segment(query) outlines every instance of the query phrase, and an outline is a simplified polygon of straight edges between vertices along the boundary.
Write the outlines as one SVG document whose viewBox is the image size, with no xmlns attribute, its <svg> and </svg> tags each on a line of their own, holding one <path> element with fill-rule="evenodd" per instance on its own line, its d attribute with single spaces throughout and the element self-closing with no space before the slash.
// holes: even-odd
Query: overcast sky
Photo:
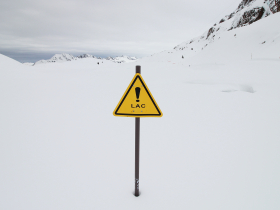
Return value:
<svg viewBox="0 0 280 210">
<path fill-rule="evenodd" d="M 141 57 L 150 55 L 173 47 L 192 38 L 200 35 L 209 28 L 217 21 L 234 11 L 242 0 L 136 0 L 50 0 L 46 1 L 36 0 L 0 0 L 0 52 L 21 62 L 33 62 L 42 59 L 48 59 L 57 53 L 67 53 L 75 55 L 86 53 L 102 57 L 124 55 Z"/>
</svg>

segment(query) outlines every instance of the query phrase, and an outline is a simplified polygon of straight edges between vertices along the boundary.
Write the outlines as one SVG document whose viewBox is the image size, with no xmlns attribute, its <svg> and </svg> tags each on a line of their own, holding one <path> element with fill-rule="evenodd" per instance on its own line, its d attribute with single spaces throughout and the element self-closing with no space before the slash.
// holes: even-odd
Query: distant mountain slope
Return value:
<svg viewBox="0 0 280 210">
<path fill-rule="evenodd" d="M 260 60 L 267 59 L 271 60 L 280 61 L 280 25 L 277 23 L 280 23 L 280 13 L 270 15 L 270 16 L 245 27 L 237 28 L 233 30 L 227 31 L 219 35 L 219 38 L 211 43 L 205 48 L 196 54 L 191 60 L 196 63 L 203 62 L 211 63 L 218 62 L 223 63 L 229 61 L 233 61 L 237 62 L 243 60 Z"/>
<path fill-rule="evenodd" d="M 275 7 L 275 0 L 243 0 L 235 11 L 221 19 L 220 21 L 216 23 L 201 36 L 193 39 L 187 42 L 182 43 L 174 48 L 176 50 L 183 50 L 189 48 L 196 51 L 196 52 L 202 50 L 206 47 L 211 43 L 218 39 L 219 39 L 220 35 L 226 31 L 230 31 L 231 30 L 249 25 L 259 20 L 271 15 L 275 13 L 279 10 L 276 4 Z M 195 49 L 194 47 L 195 44 Z"/>
<path fill-rule="evenodd" d="M 9 67 L 17 67 L 22 65 L 21 63 L 13 59 L 2 54 L 0 54 L 0 70 L 1 68 L 3 69 Z"/>
<path fill-rule="evenodd" d="M 274 0 L 243 0 L 235 11 L 229 15 L 226 16 L 216 23 L 202 35 L 176 46 L 174 49 L 155 54 L 150 58 L 160 61 L 169 61 L 174 63 L 183 62 L 193 63 L 214 62 L 220 62 L 249 59 L 280 59 L 280 13 L 278 12 L 280 5 L 276 7 Z"/>
<path fill-rule="evenodd" d="M 97 62 L 101 60 L 109 60 L 116 63 L 123 63 L 135 61 L 138 59 L 136 57 L 122 56 L 113 57 L 103 58 L 98 57 L 88 54 L 83 54 L 79 56 L 76 57 L 70 54 L 62 53 L 64 54 L 56 54 L 51 58 L 47 60 L 41 60 L 37 61 L 34 65 L 48 63 L 62 62 L 71 61 L 82 59 L 89 58 L 97 59 Z"/>
<path fill-rule="evenodd" d="M 83 54 L 79 56 L 76 57 L 79 58 L 98 58 L 94 56 L 89 54 Z"/>
<path fill-rule="evenodd" d="M 36 62 L 35 63 L 34 65 L 46 63 L 62 62 L 76 60 L 79 58 L 73 56 L 73 55 L 62 53 L 64 54 L 56 54 L 51 58 L 48 60 L 40 60 Z"/>
<path fill-rule="evenodd" d="M 138 60 L 137 59 L 136 57 L 122 56 L 118 56 L 116 57 L 109 57 L 105 59 L 108 60 L 118 63 L 131 62 Z"/>
</svg>

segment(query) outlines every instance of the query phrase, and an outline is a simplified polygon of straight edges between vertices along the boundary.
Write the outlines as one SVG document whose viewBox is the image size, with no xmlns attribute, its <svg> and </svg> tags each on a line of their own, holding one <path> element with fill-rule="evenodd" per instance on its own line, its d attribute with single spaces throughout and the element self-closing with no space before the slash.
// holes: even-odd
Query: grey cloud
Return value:
<svg viewBox="0 0 280 210">
<path fill-rule="evenodd" d="M 225 3 L 223 0 L 213 0 L 209 1 L 203 0 L 190 1 L 176 0 L 161 1 L 157 0 L 122 0 L 118 1 L 108 0 L 99 1 L 77 0 L 51 0 L 47 1 L 27 0 L 10 0 L 0 2 L 0 53 L 9 52 L 13 53 L 26 52 L 29 56 L 37 54 L 46 55 L 53 53 L 63 52 L 75 54 L 80 52 L 85 53 L 91 52 L 101 55 L 116 55 L 125 54 L 139 56 L 145 56 L 165 49 L 169 49 L 182 42 L 199 35 L 206 30 L 210 25 L 214 23 L 216 16 L 221 12 L 221 19 L 227 12 L 222 10 L 230 5 L 229 12 L 236 8 L 240 0 L 234 0 Z"/>
</svg>

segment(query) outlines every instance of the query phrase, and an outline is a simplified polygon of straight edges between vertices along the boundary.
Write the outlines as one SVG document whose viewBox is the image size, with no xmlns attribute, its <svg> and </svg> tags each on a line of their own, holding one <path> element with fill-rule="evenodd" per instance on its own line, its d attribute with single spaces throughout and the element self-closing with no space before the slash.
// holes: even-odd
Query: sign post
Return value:
<svg viewBox="0 0 280 210">
<path fill-rule="evenodd" d="M 138 197 L 139 195 L 139 169 L 140 151 L 140 119 L 141 118 L 137 117 L 135 119 L 135 196 Z"/>
<path fill-rule="evenodd" d="M 138 197 L 139 195 L 139 168 L 140 162 L 139 164 L 140 156 L 140 117 L 136 117 L 135 120 L 135 196 Z M 141 74 L 141 66 L 136 66 L 136 75 L 137 73 Z M 139 95 L 138 98 L 139 100 Z"/>
<path fill-rule="evenodd" d="M 141 75 L 141 66 L 136 66 L 136 73 L 124 94 L 118 104 L 113 113 L 114 116 L 129 117 L 135 117 L 135 194 L 134 194 L 137 198 L 140 194 L 139 189 L 139 177 L 140 143 L 140 117 L 162 117 L 162 113 L 160 109 L 143 79 Z"/>
</svg>

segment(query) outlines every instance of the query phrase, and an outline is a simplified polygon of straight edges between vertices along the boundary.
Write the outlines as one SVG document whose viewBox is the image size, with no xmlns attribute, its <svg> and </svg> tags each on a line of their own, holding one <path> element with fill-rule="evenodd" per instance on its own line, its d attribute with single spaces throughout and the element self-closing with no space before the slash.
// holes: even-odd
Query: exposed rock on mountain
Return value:
<svg viewBox="0 0 280 210">
<path fill-rule="evenodd" d="M 114 57 L 110 57 L 106 58 L 106 60 L 110 60 L 114 62 L 119 63 L 132 62 L 137 60 L 137 58 L 135 57 L 124 56 L 122 55 L 123 56 L 119 56 L 112 58 Z"/>
<path fill-rule="evenodd" d="M 76 57 L 79 58 L 98 58 L 94 56 L 89 54 L 83 54 L 79 56 Z"/>
<path fill-rule="evenodd" d="M 280 0 L 269 0 L 271 1 L 265 0 L 266 3 L 268 1 L 269 6 L 271 11 L 272 11 L 272 13 L 280 12 Z"/>
<path fill-rule="evenodd" d="M 244 13 L 240 19 L 237 23 L 236 25 L 231 27 L 230 30 L 234 28 L 245 26 L 249 24 L 253 24 L 252 23 L 257 21 L 262 18 L 265 11 L 266 10 L 262 7 L 258 7 L 260 8 L 255 8 L 249 11 L 244 12 Z"/>
</svg>

